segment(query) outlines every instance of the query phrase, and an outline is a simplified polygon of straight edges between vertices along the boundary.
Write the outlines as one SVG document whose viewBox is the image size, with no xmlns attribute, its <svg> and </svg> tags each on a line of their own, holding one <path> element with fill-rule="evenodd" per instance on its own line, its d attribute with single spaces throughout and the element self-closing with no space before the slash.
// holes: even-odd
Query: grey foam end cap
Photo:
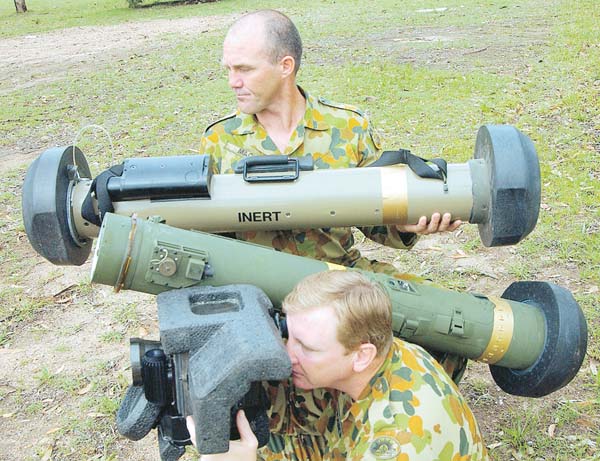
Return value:
<svg viewBox="0 0 600 461">
<path fill-rule="evenodd" d="M 271 302 L 261 289 L 249 285 L 231 285 L 223 287 L 195 287 L 165 292 L 158 295 L 157 300 L 161 342 L 167 354 L 189 353 L 188 380 L 191 412 L 197 422 L 197 446 L 200 453 L 217 453 L 227 451 L 230 427 L 230 409 L 249 391 L 251 382 L 258 381 L 287 379 L 291 373 L 291 364 L 280 335 L 269 313 Z"/>
</svg>

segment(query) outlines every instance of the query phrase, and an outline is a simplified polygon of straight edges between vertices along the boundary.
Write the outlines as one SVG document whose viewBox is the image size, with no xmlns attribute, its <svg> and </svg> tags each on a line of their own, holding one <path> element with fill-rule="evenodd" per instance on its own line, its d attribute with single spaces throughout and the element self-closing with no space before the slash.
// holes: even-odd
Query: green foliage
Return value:
<svg viewBox="0 0 600 461">
<path fill-rule="evenodd" d="M 529 447 L 534 445 L 539 439 L 539 432 L 538 428 L 540 424 L 540 415 L 538 412 L 524 411 L 518 411 L 511 410 L 509 414 L 508 422 L 503 429 L 503 441 L 519 452 L 524 452 Z"/>
<path fill-rule="evenodd" d="M 122 342 L 124 337 L 122 333 L 117 331 L 110 331 L 104 333 L 100 335 L 100 340 L 107 343 L 117 343 Z"/>
</svg>

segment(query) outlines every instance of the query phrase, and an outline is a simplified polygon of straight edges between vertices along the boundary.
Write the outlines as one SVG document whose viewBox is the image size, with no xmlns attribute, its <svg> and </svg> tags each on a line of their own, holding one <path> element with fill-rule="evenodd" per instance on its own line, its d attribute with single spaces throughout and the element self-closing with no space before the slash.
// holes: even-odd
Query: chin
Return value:
<svg viewBox="0 0 600 461">
<path fill-rule="evenodd" d="M 242 113 L 250 115 L 254 115 L 260 111 L 254 104 L 240 103 L 238 100 L 238 108 Z"/>
<path fill-rule="evenodd" d="M 291 379 L 295 387 L 304 390 L 310 390 L 314 388 L 315 387 L 311 385 L 306 382 L 302 377 L 299 378 L 295 376 Z"/>
</svg>

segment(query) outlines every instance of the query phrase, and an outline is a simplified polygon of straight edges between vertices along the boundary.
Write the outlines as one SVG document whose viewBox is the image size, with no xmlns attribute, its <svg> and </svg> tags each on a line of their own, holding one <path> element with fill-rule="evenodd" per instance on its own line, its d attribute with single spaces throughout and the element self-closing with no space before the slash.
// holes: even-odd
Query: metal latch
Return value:
<svg viewBox="0 0 600 461">
<path fill-rule="evenodd" d="M 455 336 L 464 336 L 465 332 L 465 323 L 463 315 L 461 310 L 454 308 L 453 311 L 450 327 L 449 334 Z"/>
<path fill-rule="evenodd" d="M 400 332 L 400 337 L 406 339 L 411 337 L 416 334 L 416 332 L 419 326 L 419 321 L 413 320 L 407 320 L 402 326 Z"/>
</svg>

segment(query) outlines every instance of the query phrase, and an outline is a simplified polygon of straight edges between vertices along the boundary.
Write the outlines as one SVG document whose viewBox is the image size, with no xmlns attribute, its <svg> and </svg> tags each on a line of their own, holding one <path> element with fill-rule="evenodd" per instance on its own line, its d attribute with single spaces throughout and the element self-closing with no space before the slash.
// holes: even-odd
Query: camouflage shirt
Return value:
<svg viewBox="0 0 600 461">
<path fill-rule="evenodd" d="M 437 362 L 419 346 L 395 338 L 391 349 L 382 365 L 355 402 L 346 394 L 330 389 L 304 391 L 297 389 L 289 382 L 265 384 L 272 403 L 269 413 L 272 433 L 268 445 L 258 450 L 259 459 L 271 461 L 278 460 L 325 460 L 330 461 L 353 460 L 438 461 L 482 461 L 488 458 L 479 428 L 470 409 L 455 385 Z"/>
<path fill-rule="evenodd" d="M 342 168 L 363 167 L 375 161 L 381 153 L 378 138 L 364 114 L 355 107 L 331 102 L 322 98 L 316 98 L 301 90 L 306 99 L 306 112 L 293 133 L 285 151 L 280 152 L 265 130 L 258 122 L 255 116 L 238 112 L 216 122 L 207 128 L 201 140 L 200 154 L 210 154 L 214 160 L 214 173 L 232 173 L 238 161 L 248 156 L 261 155 L 287 155 L 291 157 L 301 157 L 309 154 L 313 157 L 315 168 Z M 393 266 L 362 259 L 358 250 L 353 248 L 354 239 L 350 228 L 323 228 L 273 231 L 237 232 L 236 238 L 271 247 L 281 251 L 363 269 L 389 272 L 394 270 Z M 416 241 L 416 235 L 399 233 L 393 226 L 373 226 L 359 229 L 368 237 L 375 242 L 397 248 L 411 248 Z"/>
</svg>

